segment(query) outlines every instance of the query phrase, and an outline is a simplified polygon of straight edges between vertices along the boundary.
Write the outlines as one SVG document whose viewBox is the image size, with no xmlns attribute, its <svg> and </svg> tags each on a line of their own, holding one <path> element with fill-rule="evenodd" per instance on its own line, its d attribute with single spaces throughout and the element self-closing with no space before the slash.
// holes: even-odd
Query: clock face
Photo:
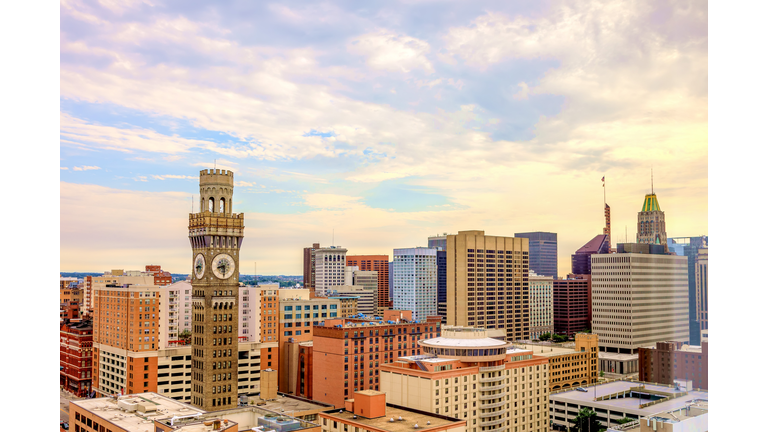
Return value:
<svg viewBox="0 0 768 432">
<path fill-rule="evenodd" d="M 195 257 L 194 266 L 194 272 L 195 276 L 199 279 L 202 279 L 205 271 L 205 259 L 203 255 L 204 254 L 199 254 Z"/>
<path fill-rule="evenodd" d="M 214 257 L 212 261 L 212 270 L 215 276 L 220 279 L 227 279 L 231 277 L 234 273 L 235 269 L 235 262 L 233 258 L 227 254 L 219 254 Z"/>
</svg>

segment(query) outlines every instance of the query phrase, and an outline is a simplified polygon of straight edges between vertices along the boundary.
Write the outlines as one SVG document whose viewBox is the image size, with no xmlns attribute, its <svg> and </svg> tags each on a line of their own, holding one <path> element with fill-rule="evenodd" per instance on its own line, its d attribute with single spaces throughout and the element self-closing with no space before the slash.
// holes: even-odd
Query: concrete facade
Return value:
<svg viewBox="0 0 768 432">
<path fill-rule="evenodd" d="M 315 249 L 313 253 L 314 257 L 315 273 L 315 295 L 324 297 L 328 295 L 335 287 L 344 285 L 345 281 L 345 277 L 346 257 L 347 249 L 336 246 L 325 248 Z"/>
<path fill-rule="evenodd" d="M 529 292 L 528 239 L 511 237 L 487 236 L 484 231 L 461 231 L 456 235 L 447 235 L 447 321 L 449 325 L 481 327 L 491 329 L 505 329 L 509 340 L 519 340 L 530 339 L 530 307 Z"/>
<path fill-rule="evenodd" d="M 697 321 L 699 322 L 700 330 L 708 330 L 708 248 L 699 248 L 695 263 L 695 281 L 696 303 L 696 311 Z"/>
<path fill-rule="evenodd" d="M 391 403 L 424 411 L 466 420 L 468 432 L 495 431 L 549 431 L 549 420 L 548 416 L 549 370 L 547 358 L 534 355 L 530 350 L 513 347 L 508 343 L 489 337 L 486 330 L 473 328 L 444 326 L 440 337 L 419 342 L 423 354 L 403 357 L 381 367 L 382 390 L 387 394 Z"/>
<path fill-rule="evenodd" d="M 601 351 L 635 354 L 639 347 L 652 345 L 659 341 L 672 340 L 687 341 L 689 336 L 688 303 L 687 257 L 656 254 L 619 253 L 592 256 L 592 280 L 593 332 L 599 335 Z"/>
</svg>

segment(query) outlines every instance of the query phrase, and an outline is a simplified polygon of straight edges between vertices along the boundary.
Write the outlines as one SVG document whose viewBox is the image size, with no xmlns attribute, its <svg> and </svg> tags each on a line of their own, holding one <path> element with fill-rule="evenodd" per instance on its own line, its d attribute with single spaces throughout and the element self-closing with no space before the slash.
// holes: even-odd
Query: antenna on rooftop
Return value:
<svg viewBox="0 0 768 432">
<path fill-rule="evenodd" d="M 651 180 L 652 190 L 652 194 L 654 194 L 653 181 L 653 168 L 651 168 Z"/>
</svg>

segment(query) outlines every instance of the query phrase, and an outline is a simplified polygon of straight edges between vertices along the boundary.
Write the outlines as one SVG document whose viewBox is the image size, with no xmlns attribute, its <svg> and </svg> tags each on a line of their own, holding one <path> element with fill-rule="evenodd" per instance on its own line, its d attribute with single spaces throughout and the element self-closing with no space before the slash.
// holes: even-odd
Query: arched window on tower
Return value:
<svg viewBox="0 0 768 432">
<path fill-rule="evenodd" d="M 226 204 L 225 198 L 221 198 L 220 200 L 219 211 L 220 213 L 224 213 L 226 212 L 225 208 Z"/>
<path fill-rule="evenodd" d="M 214 198 L 212 197 L 210 198 L 209 199 L 209 206 L 208 211 L 213 212 L 214 212 Z"/>
</svg>

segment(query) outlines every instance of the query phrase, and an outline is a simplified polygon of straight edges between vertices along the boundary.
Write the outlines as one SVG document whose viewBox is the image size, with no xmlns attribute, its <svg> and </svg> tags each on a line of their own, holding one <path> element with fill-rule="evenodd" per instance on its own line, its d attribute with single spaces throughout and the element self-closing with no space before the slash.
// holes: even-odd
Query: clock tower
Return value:
<svg viewBox="0 0 768 432">
<path fill-rule="evenodd" d="M 206 411 L 222 410 L 236 407 L 238 394 L 238 327 L 239 251 L 243 240 L 244 220 L 243 214 L 232 213 L 233 173 L 227 170 L 212 169 L 200 171 L 200 212 L 189 214 L 189 237 L 192 249 L 192 376 L 192 404 Z"/>
</svg>

